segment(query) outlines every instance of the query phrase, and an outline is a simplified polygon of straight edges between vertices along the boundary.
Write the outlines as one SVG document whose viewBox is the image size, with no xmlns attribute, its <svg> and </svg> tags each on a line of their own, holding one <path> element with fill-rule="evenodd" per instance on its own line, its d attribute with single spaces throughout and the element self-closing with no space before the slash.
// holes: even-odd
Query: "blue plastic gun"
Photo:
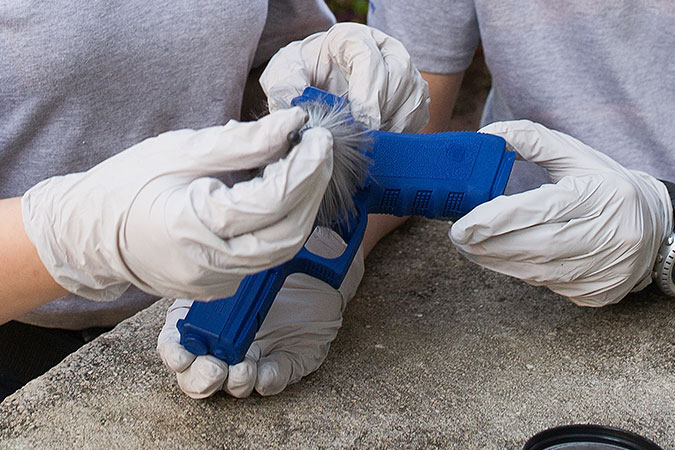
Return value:
<svg viewBox="0 0 675 450">
<path fill-rule="evenodd" d="M 478 205 L 503 194 L 516 154 L 505 149 L 506 143 L 501 137 L 473 132 L 451 132 L 431 134 L 405 134 L 371 130 L 372 146 L 368 156 L 373 160 L 365 187 L 357 192 L 355 199 L 357 214 L 348 219 L 348 226 L 338 226 L 336 230 L 348 245 L 342 255 L 333 259 L 322 258 L 303 248 L 293 259 L 280 266 L 244 278 L 234 296 L 208 302 L 194 302 L 186 317 L 177 324 L 181 337 L 181 344 L 189 351 L 197 355 L 211 354 L 231 365 L 242 361 L 284 281 L 290 274 L 300 272 L 322 280 L 334 288 L 339 288 L 362 241 L 369 213 L 391 214 L 397 216 L 420 216 L 434 219 L 455 220 Z M 309 86 L 293 103 L 321 100 L 332 105 L 346 100 Z"/>
</svg>

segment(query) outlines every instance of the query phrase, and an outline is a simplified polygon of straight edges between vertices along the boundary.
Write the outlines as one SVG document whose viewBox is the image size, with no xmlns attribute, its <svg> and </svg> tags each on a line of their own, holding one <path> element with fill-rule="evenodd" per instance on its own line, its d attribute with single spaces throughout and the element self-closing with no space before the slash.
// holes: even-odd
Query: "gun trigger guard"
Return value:
<svg viewBox="0 0 675 450">
<path fill-rule="evenodd" d="M 304 247 L 293 259 L 285 264 L 291 264 L 296 267 L 290 268 L 292 272 L 301 272 L 321 280 L 325 282 L 335 289 L 339 289 L 360 246 L 365 232 L 368 212 L 365 197 L 357 194 L 355 199 L 358 215 L 353 216 L 345 223 L 336 225 L 335 230 L 344 239 L 347 246 L 344 252 L 336 258 L 325 258 L 312 253 Z"/>
</svg>

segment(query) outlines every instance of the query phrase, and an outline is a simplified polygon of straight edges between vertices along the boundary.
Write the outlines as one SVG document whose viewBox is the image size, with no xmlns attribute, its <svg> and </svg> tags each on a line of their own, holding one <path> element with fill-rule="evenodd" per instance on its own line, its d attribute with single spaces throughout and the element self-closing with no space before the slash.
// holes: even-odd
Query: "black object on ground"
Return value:
<svg viewBox="0 0 675 450">
<path fill-rule="evenodd" d="M 634 433 L 616 428 L 598 425 L 569 425 L 547 429 L 537 434 L 527 441 L 522 450 L 618 450 L 664 450 L 653 442 Z"/>
</svg>

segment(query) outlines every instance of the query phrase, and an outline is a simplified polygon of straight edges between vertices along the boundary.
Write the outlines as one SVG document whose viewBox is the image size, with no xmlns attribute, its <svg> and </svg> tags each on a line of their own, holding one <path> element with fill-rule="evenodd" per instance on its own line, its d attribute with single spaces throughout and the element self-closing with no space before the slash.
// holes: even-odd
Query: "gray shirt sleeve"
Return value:
<svg viewBox="0 0 675 450">
<path fill-rule="evenodd" d="M 257 67 L 265 63 L 282 47 L 293 41 L 302 39 L 314 33 L 326 30 L 335 23 L 336 19 L 323 0 L 271 0 L 269 4 L 267 18 L 253 63 L 253 67 Z"/>
<path fill-rule="evenodd" d="M 0 118 L 0 198 L 18 196 L 44 178 L 86 170 L 144 139 L 172 129 L 208 127 L 239 118 L 243 91 L 255 54 L 263 62 L 287 42 L 329 27 L 335 20 L 321 0 L 212 0 L 201 2 L 172 2 L 168 9 L 165 2 L 133 0 L 123 2 L 58 0 L 41 4 L 39 9 L 29 0 L 14 0 L 11 7 L 0 7 Z M 113 325 L 152 303 L 154 298 L 131 287 L 120 299 L 108 303 L 94 302 L 71 295 L 61 298 L 30 312 L 21 321 L 41 326 L 74 329 Z"/>
<path fill-rule="evenodd" d="M 479 40 L 479 32 L 473 0 L 429 0 L 424 2 L 404 0 L 371 0 L 368 16 L 368 24 L 400 40 L 410 53 L 413 61 L 419 70 L 434 73 L 452 73 L 464 71 L 470 64 Z"/>
</svg>

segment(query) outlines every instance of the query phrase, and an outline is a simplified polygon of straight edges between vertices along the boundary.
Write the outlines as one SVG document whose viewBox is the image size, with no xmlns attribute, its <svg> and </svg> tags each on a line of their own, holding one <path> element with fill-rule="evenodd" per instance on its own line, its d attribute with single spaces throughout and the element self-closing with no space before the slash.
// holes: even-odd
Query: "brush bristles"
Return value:
<svg viewBox="0 0 675 450">
<path fill-rule="evenodd" d="M 351 115 L 349 105 L 345 102 L 332 106 L 320 101 L 308 101 L 298 105 L 308 113 L 308 121 L 301 131 L 309 128 L 322 127 L 328 129 L 333 137 L 333 174 L 321 203 L 317 217 L 317 224 L 323 226 L 329 226 L 346 219 L 355 212 L 355 206 L 353 198 L 358 189 L 364 185 L 367 177 L 370 160 L 366 154 L 372 145 L 372 141 L 365 126 L 355 121 Z"/>
</svg>

